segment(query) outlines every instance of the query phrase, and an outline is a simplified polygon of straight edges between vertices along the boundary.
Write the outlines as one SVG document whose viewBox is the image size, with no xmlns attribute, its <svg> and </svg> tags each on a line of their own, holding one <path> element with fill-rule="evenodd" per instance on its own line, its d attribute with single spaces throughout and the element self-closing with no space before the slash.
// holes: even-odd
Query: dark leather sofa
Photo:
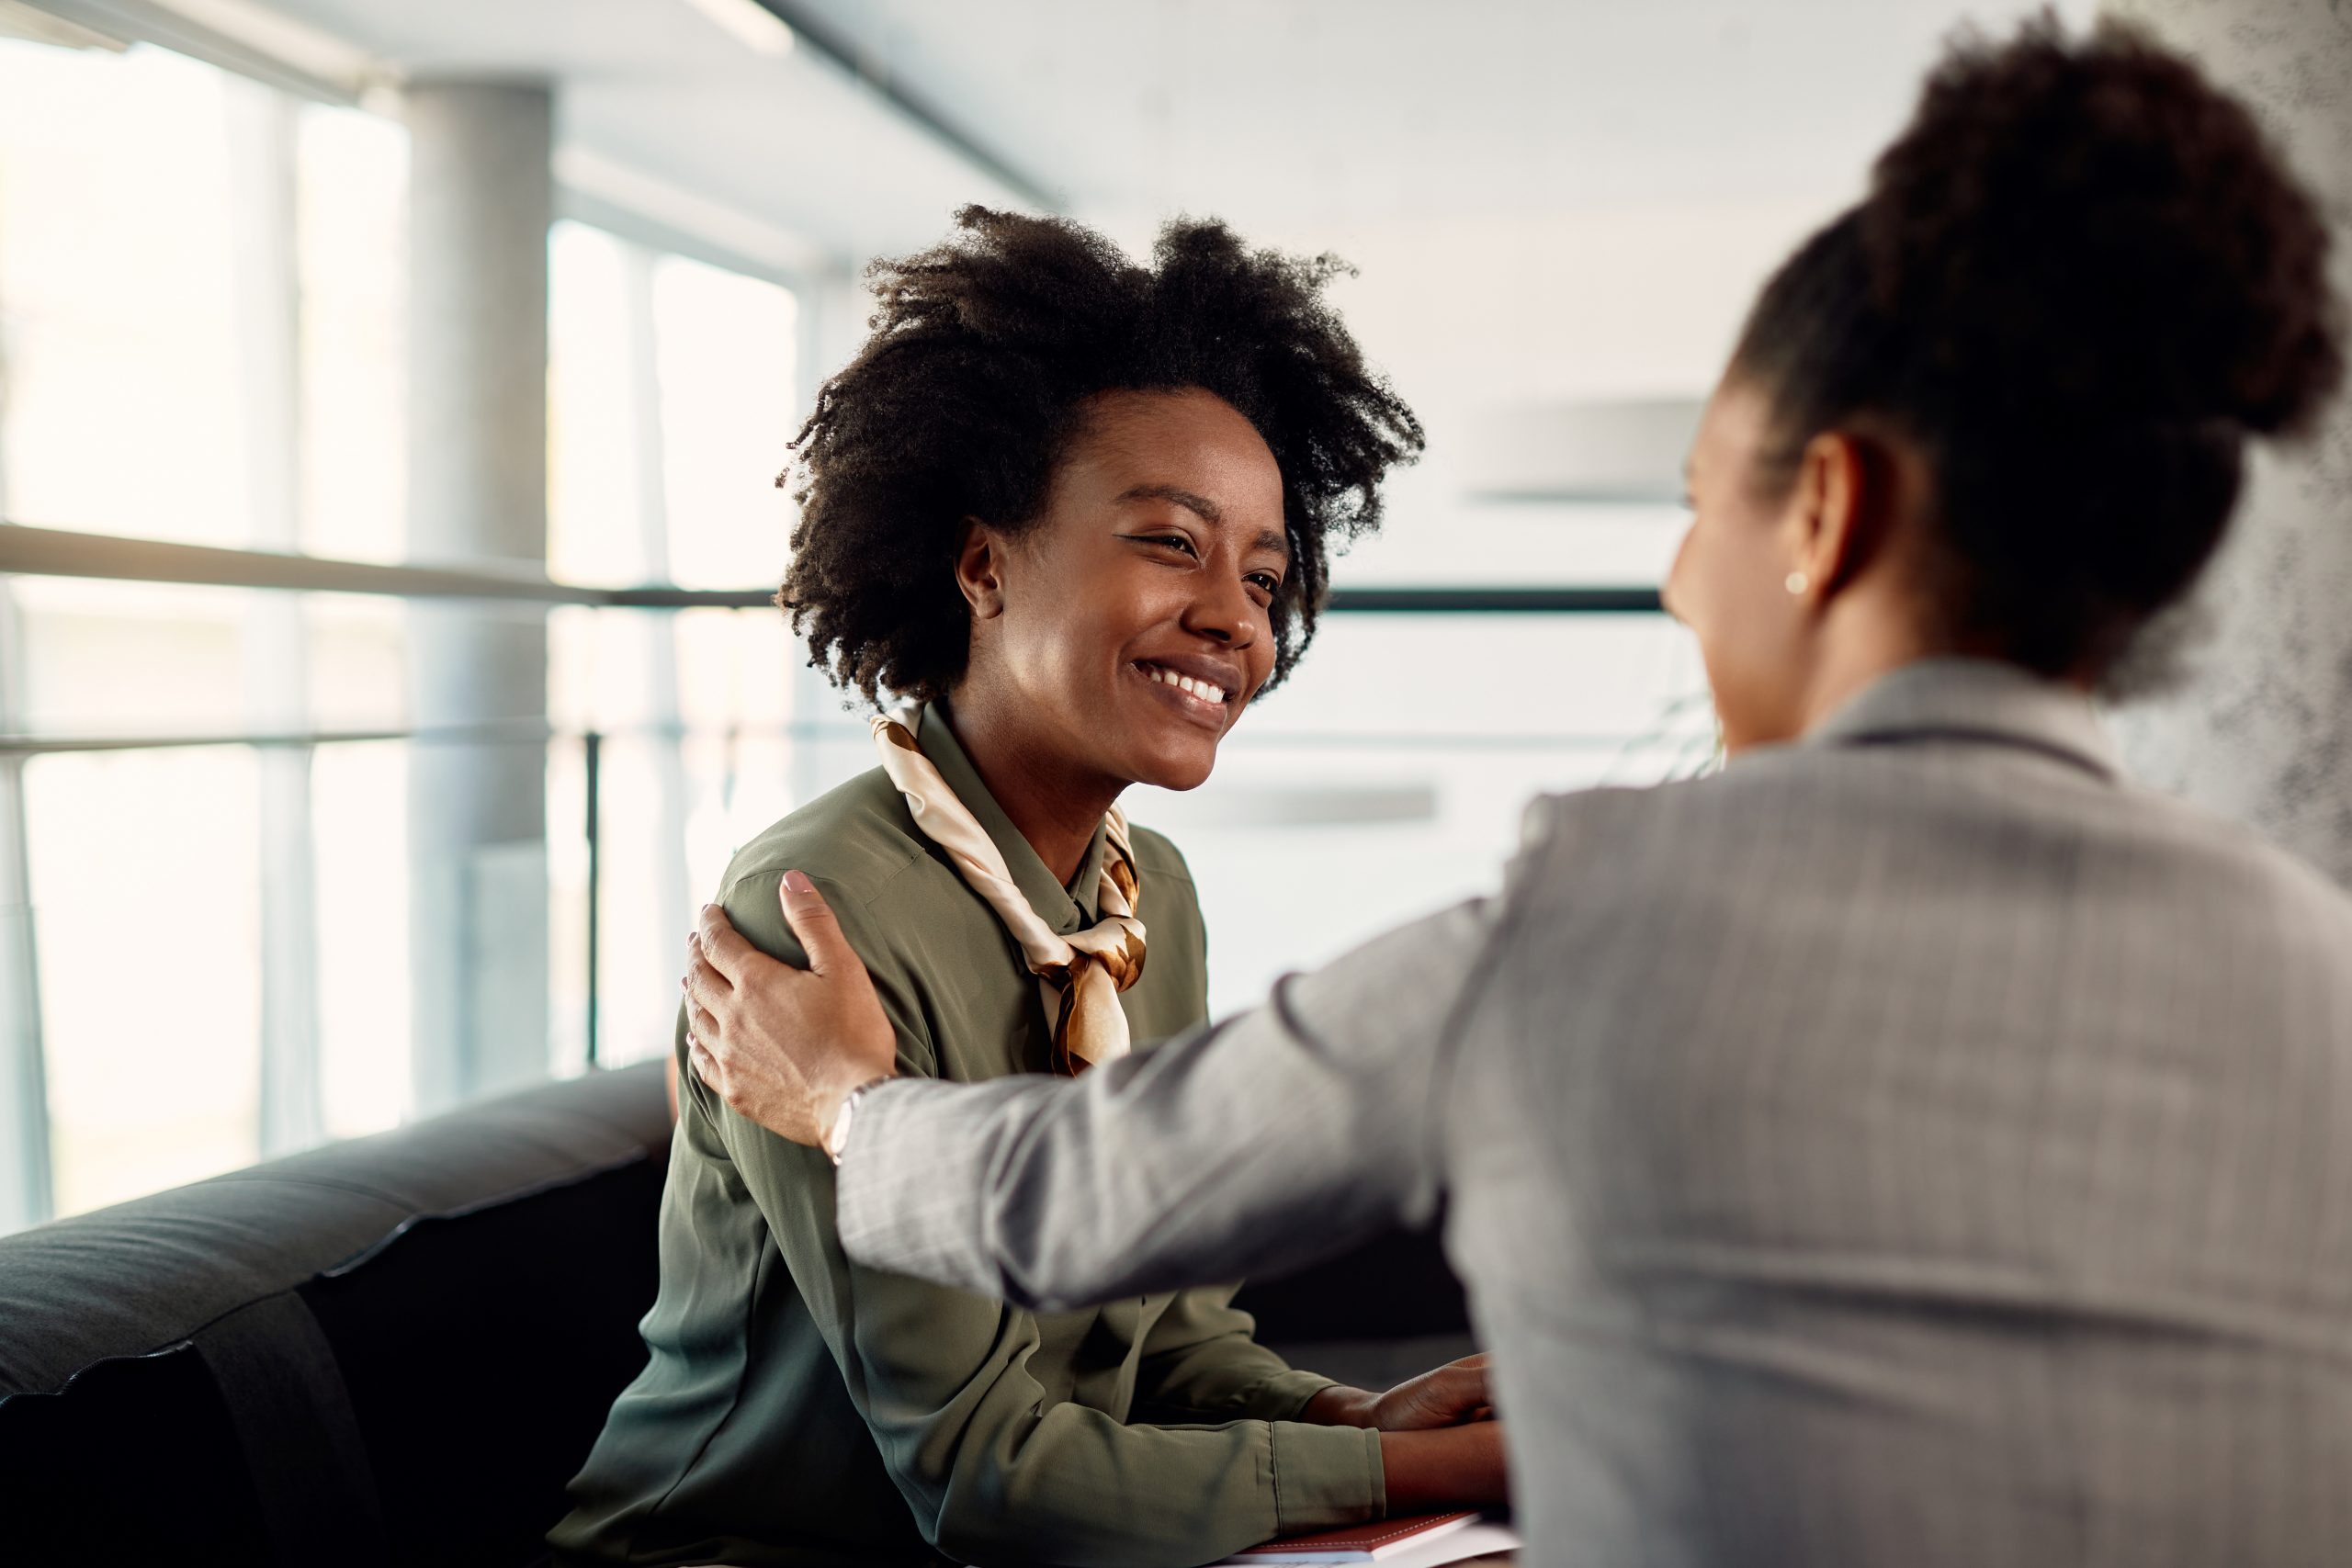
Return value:
<svg viewBox="0 0 2352 1568">
<path fill-rule="evenodd" d="M 636 1325 L 656 1292 L 654 1235 L 670 1128 L 658 1064 L 548 1085 L 369 1138 L 349 1141 L 0 1239 L 0 1562 L 514 1566 L 531 1562 L 613 1398 L 644 1363 Z M 1403 1235 L 1248 1293 L 1263 1337 L 1383 1371 L 1401 1340 L 1408 1359 L 1458 1349 L 1463 1302 L 1431 1243 Z"/>
</svg>

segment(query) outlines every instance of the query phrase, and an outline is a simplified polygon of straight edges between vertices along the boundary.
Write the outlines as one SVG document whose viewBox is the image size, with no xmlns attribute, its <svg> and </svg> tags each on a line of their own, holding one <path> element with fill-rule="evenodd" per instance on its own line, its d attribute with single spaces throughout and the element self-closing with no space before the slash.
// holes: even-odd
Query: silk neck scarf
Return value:
<svg viewBox="0 0 2352 1568">
<path fill-rule="evenodd" d="M 885 772 L 905 797 L 917 828 L 946 852 L 967 884 L 989 904 L 1014 939 L 1044 993 L 1046 1017 L 1054 1021 L 1054 1066 L 1067 1075 L 1126 1054 L 1131 1045 L 1127 1022 L 1118 998 L 1143 973 L 1146 929 L 1136 917 L 1139 886 L 1125 817 L 1115 804 L 1105 817 L 1106 844 L 1097 891 L 1098 923 L 1064 937 L 1039 916 L 1016 884 L 998 846 L 916 743 L 922 711 L 920 704 L 876 716 L 871 725 Z"/>
</svg>

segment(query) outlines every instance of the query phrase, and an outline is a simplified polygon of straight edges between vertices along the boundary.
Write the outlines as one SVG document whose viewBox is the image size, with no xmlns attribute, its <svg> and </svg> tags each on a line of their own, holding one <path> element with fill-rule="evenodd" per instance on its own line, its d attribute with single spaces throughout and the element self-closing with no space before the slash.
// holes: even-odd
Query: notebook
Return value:
<svg viewBox="0 0 2352 1568">
<path fill-rule="evenodd" d="M 1422 1549 L 1442 1543 L 1479 1520 L 1476 1511 L 1454 1512 L 1392 1517 L 1345 1529 L 1281 1539 L 1249 1548 L 1225 1560 L 1226 1563 L 1261 1568 L 1280 1564 L 1334 1564 L 1386 1562 L 1408 1556 L 1422 1557 Z M 1507 1544 L 1485 1546 L 1483 1550 L 1508 1550 Z M 1438 1561 L 1458 1561 L 1449 1554 L 1440 1554 Z M 1476 1547 L 1463 1555 L 1476 1555 Z"/>
</svg>

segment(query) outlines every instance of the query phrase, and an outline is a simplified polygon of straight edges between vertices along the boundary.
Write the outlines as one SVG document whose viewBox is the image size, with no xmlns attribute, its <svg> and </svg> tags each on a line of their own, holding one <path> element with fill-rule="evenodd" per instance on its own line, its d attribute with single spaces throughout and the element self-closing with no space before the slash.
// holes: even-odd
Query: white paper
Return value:
<svg viewBox="0 0 2352 1568">
<path fill-rule="evenodd" d="M 1518 1551 L 1521 1542 L 1510 1526 L 1476 1520 L 1463 1529 L 1450 1533 L 1406 1552 L 1380 1560 L 1380 1568 L 1435 1568 L 1493 1552 Z"/>
<path fill-rule="evenodd" d="M 1511 1527 L 1475 1519 L 1416 1547 L 1376 1560 L 1380 1568 L 1437 1568 L 1490 1553 L 1519 1551 L 1521 1542 Z M 1280 1568 L 1262 1557 L 1236 1556 L 1222 1561 L 1212 1568 Z M 1358 1556 L 1351 1561 L 1362 1562 L 1373 1560 Z"/>
</svg>

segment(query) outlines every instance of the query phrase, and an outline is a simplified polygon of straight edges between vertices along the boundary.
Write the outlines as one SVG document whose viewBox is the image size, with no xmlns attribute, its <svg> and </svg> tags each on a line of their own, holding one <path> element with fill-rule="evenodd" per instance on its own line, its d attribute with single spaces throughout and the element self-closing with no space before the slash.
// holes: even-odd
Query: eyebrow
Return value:
<svg viewBox="0 0 2352 1568">
<path fill-rule="evenodd" d="M 1223 522 L 1222 510 L 1211 500 L 1177 486 L 1163 484 L 1144 484 L 1132 487 L 1116 499 L 1121 503 L 1139 500 L 1160 500 L 1169 502 L 1193 512 L 1213 525 Z"/>
<path fill-rule="evenodd" d="M 1177 486 L 1163 484 L 1145 484 L 1133 487 L 1116 498 L 1120 503 L 1139 500 L 1165 500 L 1193 512 L 1212 525 L 1222 525 L 1223 510 L 1209 499 Z M 1288 543 L 1283 532 L 1265 528 L 1260 532 L 1252 542 L 1252 549 L 1272 552 L 1288 559 Z"/>
</svg>

